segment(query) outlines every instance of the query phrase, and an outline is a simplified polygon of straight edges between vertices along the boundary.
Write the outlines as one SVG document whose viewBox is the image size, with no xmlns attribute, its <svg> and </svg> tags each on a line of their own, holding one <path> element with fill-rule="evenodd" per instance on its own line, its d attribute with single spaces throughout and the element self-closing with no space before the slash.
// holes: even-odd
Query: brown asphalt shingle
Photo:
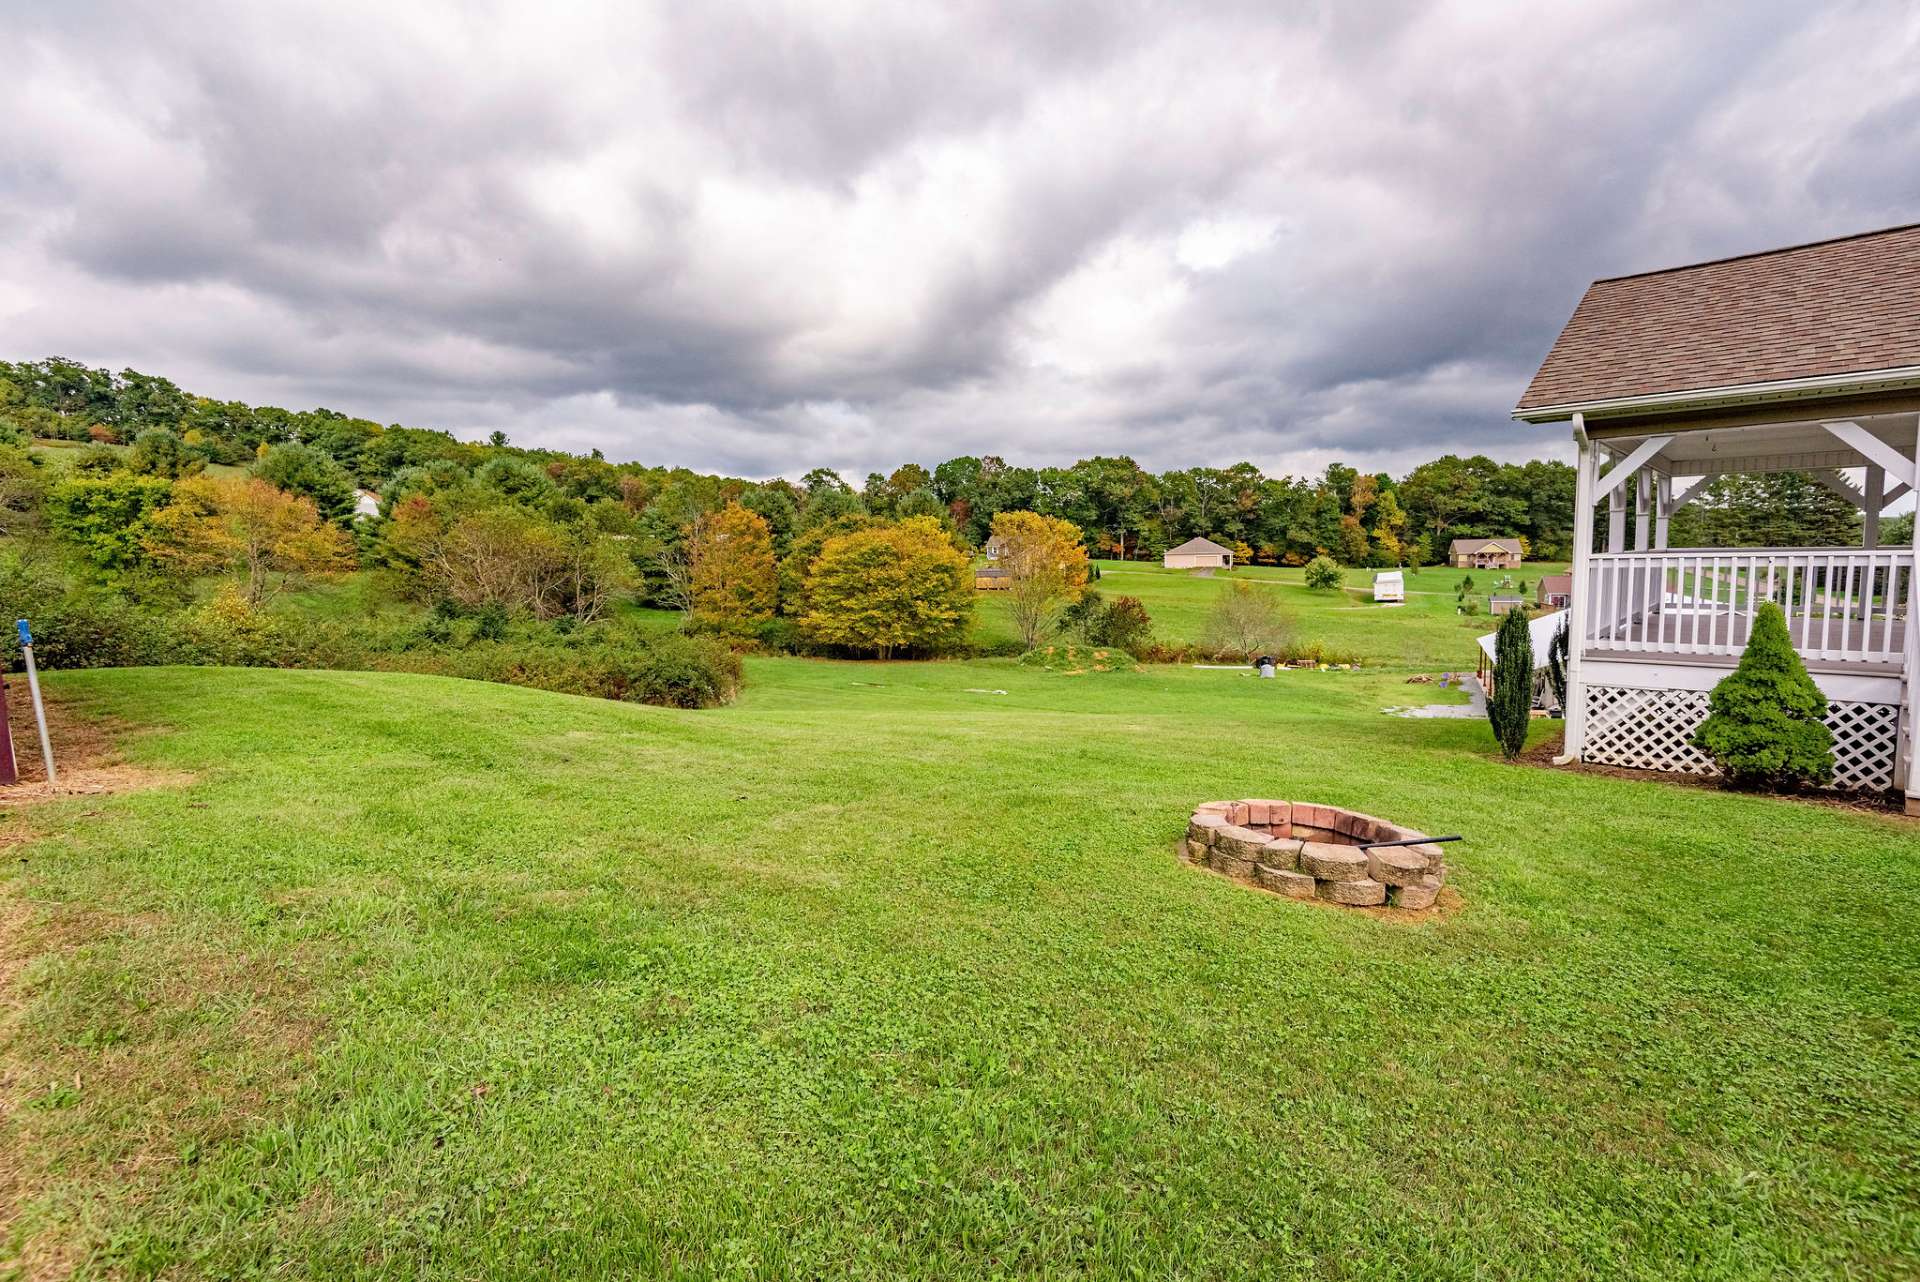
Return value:
<svg viewBox="0 0 1920 1282">
<path fill-rule="evenodd" d="M 1649 394 L 1920 365 L 1920 223 L 1851 237 L 1662 271 L 1597 281 L 1591 285 L 1519 402 L 1520 409 Z"/>
</svg>

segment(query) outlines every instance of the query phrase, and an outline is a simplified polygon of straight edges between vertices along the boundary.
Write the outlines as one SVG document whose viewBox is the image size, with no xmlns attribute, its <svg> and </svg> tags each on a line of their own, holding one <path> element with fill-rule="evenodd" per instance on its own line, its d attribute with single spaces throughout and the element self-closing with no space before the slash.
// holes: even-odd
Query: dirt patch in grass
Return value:
<svg viewBox="0 0 1920 1282">
<path fill-rule="evenodd" d="M 1097 647 L 1072 643 L 1039 646 L 1022 656 L 1019 661 L 1022 666 L 1050 671 L 1061 675 L 1080 676 L 1092 673 L 1135 672 L 1139 665 L 1127 651 L 1114 647 Z"/>
<path fill-rule="evenodd" d="M 1557 737 L 1528 748 L 1517 760 L 1517 764 L 1563 772 L 1634 780 L 1715 793 L 1730 793 L 1716 777 L 1692 775 L 1583 762 L 1556 764 L 1554 759 L 1564 751 L 1564 737 Z M 1809 806 L 1846 812 L 1904 817 L 1902 800 L 1896 790 L 1883 793 L 1768 793 L 1732 794 L 1759 796 L 1790 801 Z"/>
<path fill-rule="evenodd" d="M 120 746 L 146 729 L 85 711 L 61 699 L 45 701 L 58 781 L 57 791 L 48 789 L 30 697 L 23 681 L 8 682 L 8 715 L 18 774 L 17 784 L 0 786 L 0 813 L 68 796 L 114 794 L 159 787 L 177 786 L 191 782 L 193 776 L 132 765 L 123 759 Z"/>
</svg>

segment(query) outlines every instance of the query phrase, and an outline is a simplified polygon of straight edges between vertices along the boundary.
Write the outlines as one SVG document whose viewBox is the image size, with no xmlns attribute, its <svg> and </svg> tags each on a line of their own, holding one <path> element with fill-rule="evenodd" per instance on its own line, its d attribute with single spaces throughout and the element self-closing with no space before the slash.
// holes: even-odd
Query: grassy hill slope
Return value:
<svg viewBox="0 0 1920 1282">
<path fill-rule="evenodd" d="M 1317 641 L 1334 650 L 1353 653 L 1369 664 L 1421 670 L 1472 669 L 1477 661 L 1476 636 L 1492 631 L 1496 621 L 1485 614 L 1485 597 L 1501 573 L 1434 567 L 1405 571 L 1407 599 L 1403 606 L 1376 606 L 1371 598 L 1372 570 L 1349 569 L 1341 591 L 1308 590 L 1299 568 L 1249 567 L 1202 577 L 1190 571 L 1169 571 L 1155 563 L 1100 561 L 1101 578 L 1095 586 L 1106 596 L 1139 596 L 1152 618 L 1156 637 L 1173 642 L 1201 642 L 1211 604 L 1230 582 L 1249 580 L 1271 585 L 1291 617 L 1296 640 Z M 1006 615 L 1003 595 L 982 592 L 976 634 L 985 640 L 1016 636 Z M 1466 618 L 1456 612 L 1455 587 L 1465 573 L 1472 573 L 1482 614 Z M 1534 585 L 1543 574 L 1565 572 L 1564 563 L 1531 563 L 1511 575 L 1528 583 L 1530 602 Z"/>
<path fill-rule="evenodd" d="M 1382 718 L 1410 690 L 1386 675 L 1168 670 L 1070 677 L 999 663 L 859 665 L 763 659 L 737 707 L 690 714 L 427 677 L 185 668 L 53 674 L 56 695 L 123 724 L 131 764 L 192 782 L 26 810 L 5 866 L 5 1137 L 14 1240 L 36 1259 L 173 1276 L 847 1276 L 1456 1277 L 1890 1274 L 1915 1250 L 1916 955 L 1920 926 L 1910 827 L 1885 817 L 1496 764 L 1483 724 Z M 1175 863 L 1171 848 L 1194 801 L 1245 795 L 1317 797 L 1469 838 L 1450 858 L 1459 907 L 1413 926 L 1263 895 Z"/>
</svg>

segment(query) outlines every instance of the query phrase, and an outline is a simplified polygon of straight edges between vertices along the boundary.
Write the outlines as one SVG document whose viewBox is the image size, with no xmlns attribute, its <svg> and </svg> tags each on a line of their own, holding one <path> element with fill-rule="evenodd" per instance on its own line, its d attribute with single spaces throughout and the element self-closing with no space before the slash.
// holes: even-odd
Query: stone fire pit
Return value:
<svg viewBox="0 0 1920 1282">
<path fill-rule="evenodd" d="M 1285 895 L 1359 907 L 1387 905 L 1420 911 L 1434 905 L 1446 873 L 1442 846 L 1430 844 L 1364 849 L 1361 843 L 1419 839 L 1428 836 L 1368 815 L 1313 803 L 1266 800 L 1207 802 L 1194 810 L 1181 849 L 1182 859 L 1237 880 Z"/>
</svg>

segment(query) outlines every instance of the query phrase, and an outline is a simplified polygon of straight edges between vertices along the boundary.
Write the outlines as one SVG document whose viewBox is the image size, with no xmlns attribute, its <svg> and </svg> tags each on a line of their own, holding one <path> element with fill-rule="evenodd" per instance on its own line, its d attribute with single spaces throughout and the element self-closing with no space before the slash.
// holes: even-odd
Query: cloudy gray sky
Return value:
<svg viewBox="0 0 1920 1282">
<path fill-rule="evenodd" d="M 1315 472 L 1334 457 L 1394 471 L 1449 448 L 1516 457 L 1559 453 L 1561 434 L 1511 425 L 1505 415 L 1588 279 L 1920 219 L 1920 8 L 1911 3 L 1209 3 L 527 3 L 0 3 L 0 356 L 55 355 L 167 374 L 197 393 L 305 408 L 318 404 L 385 420 L 763 477 L 825 463 L 853 474 L 973 451 L 1040 463 L 1125 451 L 1153 469 L 1250 459 L 1272 471 Z"/>
</svg>

